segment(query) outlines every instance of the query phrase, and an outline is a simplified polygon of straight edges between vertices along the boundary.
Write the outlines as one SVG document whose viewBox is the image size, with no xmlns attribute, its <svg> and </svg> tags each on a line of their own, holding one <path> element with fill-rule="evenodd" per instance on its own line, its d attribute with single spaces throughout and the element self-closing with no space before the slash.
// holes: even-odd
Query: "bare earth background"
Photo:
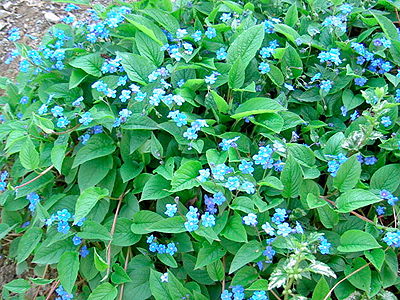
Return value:
<svg viewBox="0 0 400 300">
<path fill-rule="evenodd" d="M 57 18 L 59 19 L 68 14 L 64 11 L 65 3 L 54 3 L 50 0 L 0 0 L 0 76 L 5 76 L 14 79 L 18 73 L 18 59 L 16 59 L 9 65 L 4 63 L 9 52 L 15 48 L 12 42 L 7 39 L 9 30 L 14 27 L 20 28 L 21 38 L 18 42 L 27 44 L 31 46 L 35 46 L 39 45 L 41 39 L 51 25 L 55 25 Z M 1 295 L 1 289 L 3 285 L 17 278 L 36 277 L 33 268 L 32 264 L 23 265 L 17 268 L 16 264 L 13 260 L 8 258 L 8 248 L 7 241 L 2 240 L 0 243 L 0 297 Z M 45 293 L 49 286 L 45 286 L 40 289 L 32 289 L 26 293 L 26 299 L 34 299 L 36 295 L 41 295 Z M 50 269 L 46 271 L 46 278 L 56 278 L 56 271 Z M 98 0 L 93 2 L 100 3 L 106 6 L 112 0 Z M 25 36 L 27 34 L 37 38 L 36 40 Z M 79 17 L 81 12 L 75 16 Z M 42 273 L 37 275 L 44 275 Z"/>
</svg>

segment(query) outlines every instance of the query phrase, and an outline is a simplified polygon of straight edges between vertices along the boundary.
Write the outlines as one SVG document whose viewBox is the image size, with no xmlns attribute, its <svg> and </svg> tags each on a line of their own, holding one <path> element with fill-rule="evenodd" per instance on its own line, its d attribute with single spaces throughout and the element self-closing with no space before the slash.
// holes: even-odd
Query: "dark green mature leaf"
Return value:
<svg viewBox="0 0 400 300">
<path fill-rule="evenodd" d="M 152 294 L 153 297 L 157 300 L 174 300 L 170 297 L 168 288 L 167 283 L 162 282 L 161 279 L 162 273 L 152 270 L 150 270 L 150 287 Z"/>
<path fill-rule="evenodd" d="M 375 18 L 378 22 L 385 34 L 386 34 L 387 38 L 392 40 L 398 42 L 399 38 L 399 34 L 396 28 L 396 27 L 391 20 L 384 16 L 380 14 L 374 13 L 372 10 L 371 13 Z"/>
<path fill-rule="evenodd" d="M 41 244 L 37 250 L 36 250 L 34 258 L 32 262 L 38 264 L 46 265 L 47 264 L 52 264 L 57 263 L 62 255 L 67 252 L 71 251 L 75 251 L 77 247 L 73 245 L 72 241 L 68 239 L 66 240 L 62 240 L 47 246 L 47 244 Z"/>
<path fill-rule="evenodd" d="M 39 154 L 36 150 L 34 145 L 30 138 L 27 138 L 21 148 L 20 154 L 19 155 L 21 164 L 25 169 L 32 170 L 37 169 L 39 165 Z"/>
<path fill-rule="evenodd" d="M 290 6 L 290 7 L 287 11 L 285 18 L 285 24 L 287 24 L 289 26 L 294 27 L 298 20 L 298 15 L 297 6 L 295 2 L 294 4 Z"/>
<path fill-rule="evenodd" d="M 162 176 L 157 174 L 149 179 L 146 183 L 143 189 L 143 192 L 140 201 L 148 200 L 152 200 L 164 198 L 172 194 L 168 191 L 170 189 L 171 185 L 171 181 L 166 179 Z"/>
<path fill-rule="evenodd" d="M 286 109 L 282 106 L 275 100 L 268 98 L 253 98 L 248 100 L 236 109 L 235 114 L 230 117 L 235 119 L 239 119 L 253 115 L 254 115 L 277 112 L 278 111 L 284 110 Z"/>
<path fill-rule="evenodd" d="M 141 255 L 137 255 L 129 262 L 127 272 L 132 281 L 125 284 L 123 299 L 126 300 L 131 300 L 133 295 L 135 295 L 135 299 L 142 300 L 148 299 L 151 295 L 150 284 L 149 282 L 150 272 L 153 266 L 153 262 L 151 260 L 148 256 Z"/>
<path fill-rule="evenodd" d="M 357 183 L 360 177 L 361 173 L 361 164 L 357 159 L 356 155 L 354 155 L 341 165 L 336 175 L 333 180 L 333 186 L 342 192 L 352 189 Z"/>
<path fill-rule="evenodd" d="M 235 255 L 233 259 L 229 270 L 229 274 L 233 273 L 234 272 L 243 266 L 261 256 L 263 251 L 263 248 L 260 242 L 255 240 L 253 240 L 243 245 Z"/>
<path fill-rule="evenodd" d="M 136 45 L 141 55 L 147 57 L 156 66 L 160 66 L 162 63 L 164 59 L 164 54 L 160 49 L 160 45 L 146 34 L 141 32 L 139 32 L 135 35 L 136 41 Z"/>
<path fill-rule="evenodd" d="M 245 71 L 246 67 L 243 63 L 242 58 L 239 56 L 236 60 L 232 66 L 232 67 L 229 72 L 229 75 L 228 84 L 231 89 L 237 89 L 241 88 L 244 82 L 245 78 Z"/>
<path fill-rule="evenodd" d="M 125 123 L 121 126 L 123 129 L 132 130 L 154 130 L 159 129 L 157 123 L 148 117 L 138 113 L 133 113 L 126 123 Z"/>
<path fill-rule="evenodd" d="M 94 240 L 108 241 L 112 239 L 112 238 L 108 230 L 102 225 L 96 222 L 89 220 L 88 220 L 84 222 L 81 232 L 77 233 L 77 236 L 83 238 L 83 239 Z"/>
<path fill-rule="evenodd" d="M 160 47 L 166 43 L 167 39 L 165 35 L 157 25 L 147 18 L 140 15 L 130 14 L 124 16 L 128 22 L 129 22 L 142 32 L 146 34 L 160 45 Z"/>
<path fill-rule="evenodd" d="M 387 165 L 380 168 L 372 175 L 370 184 L 371 188 L 378 189 L 380 190 L 385 189 L 391 192 L 393 192 L 397 190 L 397 189 L 400 185 L 400 164 L 389 164 L 391 165 Z"/>
<path fill-rule="evenodd" d="M 385 254 L 384 250 L 380 249 L 375 249 L 371 251 L 365 251 L 364 254 L 365 256 L 372 264 L 378 271 L 380 271 L 384 262 L 385 258 Z"/>
<path fill-rule="evenodd" d="M 312 294 L 312 299 L 310 300 L 324 300 L 327 294 L 329 293 L 330 289 L 330 288 L 324 276 L 322 276 L 315 287 Z M 329 296 L 327 299 L 331 299 Z"/>
<path fill-rule="evenodd" d="M 65 156 L 66 151 L 68 144 L 69 135 L 67 134 L 62 134 L 64 135 L 60 135 L 54 143 L 54 146 L 51 151 L 51 161 L 56 169 L 61 173 L 62 166 Z"/>
<path fill-rule="evenodd" d="M 131 229 L 133 233 L 138 234 L 146 234 L 151 232 L 152 231 L 147 229 L 155 223 L 164 219 L 163 217 L 158 214 L 151 211 L 146 210 L 143 210 L 136 212 L 133 217 L 133 224 L 131 225 Z"/>
<path fill-rule="evenodd" d="M 378 196 L 369 191 L 360 189 L 355 189 L 353 190 L 349 190 L 345 192 L 336 200 L 336 204 L 338 211 L 342 213 L 346 213 L 362 207 L 382 201 Z"/>
<path fill-rule="evenodd" d="M 232 64 L 236 61 L 238 57 L 241 57 L 244 66 L 246 67 L 256 54 L 260 47 L 261 47 L 265 32 L 262 24 L 251 27 L 239 35 L 233 42 L 230 46 L 227 52 L 228 53 L 227 58 L 227 62 Z"/>
<path fill-rule="evenodd" d="M 169 13 L 165 11 L 163 11 L 159 9 L 145 9 L 141 11 L 146 15 L 151 17 L 152 18 L 161 25 L 167 30 L 172 33 L 175 33 L 180 26 L 180 25 L 176 18 L 175 18 Z"/>
<path fill-rule="evenodd" d="M 237 242 L 247 242 L 247 236 L 246 231 L 243 224 L 242 225 L 242 221 L 241 216 L 234 212 L 233 216 L 228 219 L 228 222 L 223 230 L 222 229 L 221 235 L 230 240 Z"/>
<path fill-rule="evenodd" d="M 333 210 L 330 206 L 326 205 L 320 207 L 318 207 L 317 210 L 321 221 L 323 225 L 327 228 L 333 228 L 339 221 L 339 214 Z"/>
<path fill-rule="evenodd" d="M 226 254 L 226 250 L 223 249 L 220 245 L 215 242 L 214 243 L 210 245 L 209 243 L 205 242 L 199 250 L 197 259 L 195 269 L 201 268 L 210 264 L 218 260 L 223 256 Z"/>
<path fill-rule="evenodd" d="M 80 220 L 88 215 L 89 213 L 99 200 L 109 195 L 109 191 L 106 189 L 102 189 L 98 187 L 90 187 L 81 193 L 81 194 L 78 198 L 75 207 L 75 217 L 74 224 L 75 224 Z"/>
<path fill-rule="evenodd" d="M 302 180 L 302 173 L 301 168 L 298 163 L 290 153 L 282 171 L 280 179 L 284 186 L 282 193 L 282 197 L 292 198 L 298 196 L 299 190 Z"/>
<path fill-rule="evenodd" d="M 368 292 L 370 291 L 371 279 L 371 270 L 369 266 L 366 267 L 360 270 L 363 266 L 367 265 L 367 262 L 363 259 L 359 257 L 356 257 L 353 261 L 352 266 L 347 265 L 344 271 L 345 275 L 347 276 L 352 273 L 359 269 L 359 271 L 355 273 L 355 274 L 349 277 L 348 277 L 348 281 L 354 286 L 357 288 L 362 290 Z"/>
<path fill-rule="evenodd" d="M 161 232 L 168 233 L 179 233 L 187 231 L 183 224 L 187 221 L 181 216 L 175 216 L 173 217 L 167 218 L 160 220 L 148 227 L 148 230 L 151 231 Z"/>
<path fill-rule="evenodd" d="M 211 279 L 215 281 L 220 281 L 224 279 L 225 273 L 223 265 L 220 259 L 216 261 L 207 265 L 206 268 L 207 272 Z"/>
<path fill-rule="evenodd" d="M 20 278 L 22 279 L 15 279 L 8 283 L 2 287 L 12 292 L 20 294 L 26 292 L 30 287 L 30 285 L 28 281 L 24 279 Z"/>
<path fill-rule="evenodd" d="M 291 77 L 297 78 L 298 77 L 302 75 L 303 71 L 303 64 L 301 59 L 297 51 L 289 44 L 287 44 L 286 47 L 286 51 L 282 61 L 282 69 L 284 73 Z"/>
<path fill-rule="evenodd" d="M 171 182 L 171 192 L 175 192 L 190 189 L 196 186 L 199 186 L 200 184 L 196 177 L 199 176 L 199 171 L 202 167 L 201 163 L 197 161 L 192 160 L 188 161 L 182 165 L 180 167 L 174 174 L 174 176 Z"/>
<path fill-rule="evenodd" d="M 81 56 L 78 57 L 69 62 L 70 65 L 76 68 L 84 70 L 87 73 L 93 76 L 97 77 L 101 77 L 102 75 L 101 68 L 103 64 L 104 60 L 101 56 L 100 53 L 92 53 L 94 54 L 89 54 Z"/>
<path fill-rule="evenodd" d="M 82 192 L 88 188 L 97 185 L 102 179 L 106 177 L 110 170 L 113 166 L 113 160 L 111 156 L 106 156 L 104 157 L 100 157 L 86 162 L 81 165 L 79 169 L 78 176 L 78 183 L 79 187 Z"/>
<path fill-rule="evenodd" d="M 118 292 L 117 288 L 113 286 L 109 283 L 102 283 L 101 285 L 97 286 L 95 290 L 89 295 L 88 300 L 113 300 L 117 297 L 118 293 Z"/>
<path fill-rule="evenodd" d="M 42 231 L 40 228 L 36 227 L 30 227 L 24 234 L 21 238 L 18 244 L 18 252 L 17 257 L 18 263 L 20 263 L 24 261 L 29 256 L 39 243 L 42 237 Z"/>
<path fill-rule="evenodd" d="M 75 157 L 74 162 L 72 167 L 74 168 L 83 163 L 90 160 L 100 157 L 106 156 L 111 154 L 115 151 L 116 147 L 113 140 L 106 134 L 102 133 L 103 134 L 97 134 L 91 137 L 87 143 L 81 148 L 80 148 Z"/>
<path fill-rule="evenodd" d="M 284 76 L 279 68 L 271 64 L 270 66 L 270 70 L 267 74 L 267 75 L 273 83 L 277 86 L 282 86 L 282 85 L 284 82 Z"/>
<path fill-rule="evenodd" d="M 121 63 L 128 76 L 131 81 L 145 85 L 149 82 L 148 77 L 149 74 L 157 68 L 150 60 L 145 57 L 140 56 L 136 54 L 125 52 L 117 52 L 117 56 L 121 58 Z"/>
<path fill-rule="evenodd" d="M 59 279 L 64 289 L 67 293 L 71 293 L 75 283 L 78 274 L 79 268 L 79 252 L 65 252 L 61 257 L 58 263 L 57 268 L 59 276 Z"/>
<path fill-rule="evenodd" d="M 339 251 L 348 253 L 349 252 L 353 252 L 364 251 L 372 249 L 381 247 L 376 240 L 372 235 L 366 232 L 359 230 L 348 230 L 341 236 L 340 241 L 340 245 L 338 248 Z"/>
</svg>

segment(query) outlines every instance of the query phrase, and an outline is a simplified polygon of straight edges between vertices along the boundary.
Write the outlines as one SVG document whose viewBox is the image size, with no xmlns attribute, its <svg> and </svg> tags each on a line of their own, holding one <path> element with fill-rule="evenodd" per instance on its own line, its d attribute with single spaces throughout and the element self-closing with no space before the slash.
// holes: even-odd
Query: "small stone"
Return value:
<svg viewBox="0 0 400 300">
<path fill-rule="evenodd" d="M 0 19 L 2 19 L 9 16 L 11 13 L 5 10 L 0 10 Z"/>
<path fill-rule="evenodd" d="M 45 19 L 50 22 L 52 23 L 56 23 L 60 21 L 60 18 L 56 15 L 54 13 L 48 12 L 44 14 Z"/>
<path fill-rule="evenodd" d="M 6 22 L 2 21 L 0 21 L 0 30 L 1 30 L 8 24 Z"/>
<path fill-rule="evenodd" d="M 12 6 L 12 2 L 7 2 L 3 4 L 3 8 L 6 10 L 10 10 L 8 9 Z"/>
</svg>

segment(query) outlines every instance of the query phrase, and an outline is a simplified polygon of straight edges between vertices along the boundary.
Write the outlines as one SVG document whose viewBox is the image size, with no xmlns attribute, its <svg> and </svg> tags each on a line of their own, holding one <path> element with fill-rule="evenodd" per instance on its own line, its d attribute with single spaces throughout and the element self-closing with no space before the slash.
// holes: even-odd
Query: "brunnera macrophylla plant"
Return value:
<svg viewBox="0 0 400 300">
<path fill-rule="evenodd" d="M 116 1 L 108 7 L 94 5 L 88 10 L 88 0 L 69 1 L 63 23 L 51 27 L 36 50 L 19 43 L 21 32 L 15 27 L 8 37 L 17 44 L 7 61 L 19 60 L 20 73 L 15 81 L 0 77 L 0 87 L 6 91 L 1 102 L 2 170 L 0 188 L 2 254 L 16 260 L 19 270 L 34 268 L 35 277 L 15 280 L 3 285 L 3 299 L 22 299 L 27 290 L 49 285 L 45 295 L 36 299 L 151 299 L 162 300 L 191 299 L 284 299 L 396 299 L 400 284 L 398 278 L 400 167 L 400 142 L 398 108 L 400 101 L 400 44 L 397 1 L 245 1 L 143 1 L 135 3 Z M 56 269 L 59 277 L 50 277 L 48 269 Z M 88 19 L 80 19 L 86 10 Z"/>
</svg>

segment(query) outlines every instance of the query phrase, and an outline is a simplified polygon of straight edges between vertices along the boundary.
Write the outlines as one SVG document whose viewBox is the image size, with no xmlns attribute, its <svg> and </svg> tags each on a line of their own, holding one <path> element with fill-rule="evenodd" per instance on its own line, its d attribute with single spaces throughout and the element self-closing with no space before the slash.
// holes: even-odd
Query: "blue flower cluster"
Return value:
<svg viewBox="0 0 400 300">
<path fill-rule="evenodd" d="M 166 209 L 165 214 L 170 217 L 172 217 L 176 214 L 177 210 L 177 204 L 166 204 Z"/>
<path fill-rule="evenodd" d="M 320 241 L 320 245 L 319 243 L 318 248 L 321 254 L 325 255 L 330 253 L 331 243 L 329 243 L 327 239 L 323 236 L 322 235 L 319 239 Z"/>
<path fill-rule="evenodd" d="M 147 239 L 146 241 L 149 245 L 149 251 L 154 253 L 156 252 L 160 254 L 164 254 L 165 253 L 170 255 L 173 256 L 178 250 L 174 242 L 171 242 L 166 245 L 162 244 L 159 244 L 156 239 L 153 235 L 150 235 Z"/>
<path fill-rule="evenodd" d="M 205 211 L 209 213 L 214 214 L 217 212 L 216 205 L 221 205 L 227 200 L 222 192 L 218 192 L 214 194 L 213 197 L 209 197 L 208 195 L 204 195 L 204 203 L 206 206 L 206 207 Z"/>
<path fill-rule="evenodd" d="M 9 30 L 8 35 L 9 33 L 8 40 L 14 42 L 15 42 L 21 38 L 19 28 L 13 28 Z"/>
<path fill-rule="evenodd" d="M 57 227 L 57 231 L 63 233 L 63 234 L 67 234 L 71 228 L 69 222 L 75 218 L 75 216 L 72 216 L 70 212 L 66 209 L 58 210 L 56 214 L 52 214 L 49 219 L 44 220 L 46 226 L 51 226 L 53 223 L 58 221 Z M 84 221 L 85 221 L 85 218 L 84 218 L 80 220 L 74 225 L 80 227 L 82 226 Z"/>
<path fill-rule="evenodd" d="M 397 248 L 399 248 L 400 246 L 400 231 L 395 231 L 397 232 L 387 232 L 382 240 L 389 246 L 393 246 Z"/>
<path fill-rule="evenodd" d="M 240 285 L 236 285 L 238 286 L 234 286 L 230 287 L 232 292 L 229 292 L 229 290 L 224 290 L 221 295 L 221 300 L 245 300 L 244 287 Z M 250 300 L 268 300 L 268 295 L 267 297 L 266 291 L 255 291 L 251 297 L 247 299 Z"/>
<path fill-rule="evenodd" d="M 102 125 L 95 125 L 94 127 L 90 128 L 82 135 L 78 138 L 78 141 L 79 139 L 84 146 L 93 134 L 98 134 L 103 132 L 103 128 Z"/>
<path fill-rule="evenodd" d="M 384 189 L 380 191 L 379 195 L 382 199 L 387 200 L 388 204 L 392 206 L 394 206 L 399 199 L 399 198 L 395 196 L 390 192 Z"/>
<path fill-rule="evenodd" d="M 344 163 L 348 159 L 344 154 L 340 153 L 337 155 L 324 155 L 326 156 L 332 159 L 333 160 L 328 161 L 328 172 L 332 174 L 331 175 L 332 177 L 336 177 L 337 172 L 339 169 L 340 165 Z"/>
<path fill-rule="evenodd" d="M 336 48 L 333 48 L 328 51 L 321 51 L 319 55 L 318 54 L 318 59 L 319 59 L 321 63 L 326 62 L 329 64 L 330 63 L 332 63 L 336 65 L 337 66 L 342 63 L 342 61 L 340 57 L 340 50 Z"/>
<path fill-rule="evenodd" d="M 7 184 L 6 179 L 8 178 L 9 174 L 7 171 L 3 171 L 0 176 L 0 192 L 1 192 L 5 191 Z"/>
<path fill-rule="evenodd" d="M 232 139 L 222 139 L 222 142 L 219 143 L 219 147 L 223 148 L 222 149 L 222 151 L 227 151 L 230 147 L 235 148 L 237 147 L 236 141 L 241 137 L 239 136 Z"/>
<path fill-rule="evenodd" d="M 393 67 L 391 63 L 389 61 L 385 61 L 381 58 L 375 58 L 373 53 L 365 49 L 367 48 L 363 45 L 364 44 L 359 43 L 352 42 L 351 47 L 356 53 L 360 55 L 357 59 L 357 64 L 363 65 L 365 62 L 369 62 L 368 69 L 369 70 L 373 72 L 377 72 L 379 74 L 383 74 L 386 72 L 390 72 Z M 385 44 L 389 49 L 391 44 L 385 42 Z"/>
<path fill-rule="evenodd" d="M 55 300 L 69 300 L 74 298 L 74 295 L 68 293 L 64 290 L 62 285 L 58 285 L 60 286 L 55 290 L 58 296 Z"/>
<path fill-rule="evenodd" d="M 381 216 L 385 214 L 386 213 L 385 209 L 386 211 L 386 207 L 382 206 L 379 206 L 376 208 L 376 212 L 378 216 Z"/>
<path fill-rule="evenodd" d="M 33 192 L 31 192 L 25 197 L 29 200 L 29 204 L 30 203 L 28 207 L 29 209 L 32 213 L 36 210 L 37 204 L 38 204 L 40 200 L 40 196 L 37 194 Z"/>
<path fill-rule="evenodd" d="M 388 128 L 387 127 L 391 126 L 393 122 L 392 121 L 390 117 L 391 116 L 382 116 L 381 119 L 381 123 L 384 127 Z"/>
<path fill-rule="evenodd" d="M 360 153 L 357 157 L 357 160 L 361 163 L 365 163 L 365 165 L 375 165 L 378 160 L 375 156 L 365 156 L 365 157 L 361 154 Z"/>
<path fill-rule="evenodd" d="M 284 221 L 288 218 L 287 211 L 283 208 L 276 208 L 274 213 L 271 219 L 271 222 L 277 226 L 273 227 L 269 222 L 267 222 L 260 227 L 269 235 L 272 236 L 279 235 L 285 237 L 289 236 L 290 234 L 295 233 L 303 234 L 304 230 L 299 222 L 296 221 L 296 226 L 292 229 L 288 223 Z"/>
</svg>

